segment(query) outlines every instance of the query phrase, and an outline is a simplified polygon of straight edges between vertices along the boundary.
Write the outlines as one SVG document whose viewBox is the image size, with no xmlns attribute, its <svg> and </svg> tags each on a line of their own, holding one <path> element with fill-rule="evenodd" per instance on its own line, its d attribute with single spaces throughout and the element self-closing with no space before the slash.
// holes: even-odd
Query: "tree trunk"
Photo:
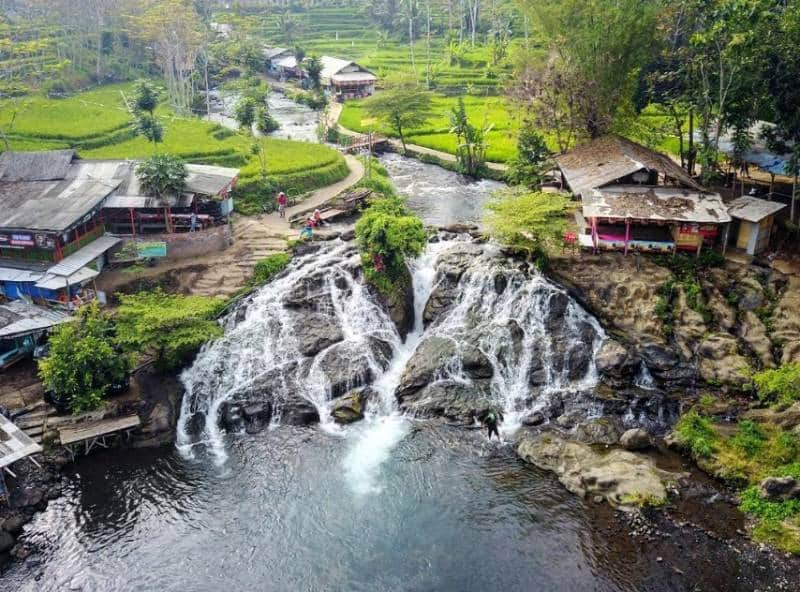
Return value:
<svg viewBox="0 0 800 592">
<path fill-rule="evenodd" d="M 416 69 L 414 49 L 413 18 L 410 12 L 408 20 L 409 37 L 410 53 L 412 69 L 415 75 L 417 71 Z"/>
</svg>

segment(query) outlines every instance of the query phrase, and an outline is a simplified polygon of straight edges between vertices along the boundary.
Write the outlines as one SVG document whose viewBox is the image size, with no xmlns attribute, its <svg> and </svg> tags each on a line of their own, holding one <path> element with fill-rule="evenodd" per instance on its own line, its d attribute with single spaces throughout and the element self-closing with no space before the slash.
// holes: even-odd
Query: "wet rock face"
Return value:
<svg viewBox="0 0 800 592">
<path fill-rule="evenodd" d="M 615 444 L 619 441 L 621 432 L 621 423 L 617 418 L 611 417 L 604 417 L 602 418 L 592 419 L 579 423 L 575 428 L 572 435 L 575 440 L 587 444 L 594 444 L 610 446 Z"/>
<path fill-rule="evenodd" d="M 478 247 L 466 243 L 460 246 L 458 251 L 445 254 L 440 259 L 433 290 L 424 309 L 423 319 L 426 326 L 433 322 L 447 312 L 458 299 L 460 294 L 459 283 L 462 277 L 474 259 L 482 250 Z"/>
<path fill-rule="evenodd" d="M 331 408 L 331 415 L 336 423 L 341 424 L 348 424 L 363 419 L 369 399 L 378 395 L 373 389 L 367 387 L 352 391 L 335 400 Z"/>
<path fill-rule="evenodd" d="M 420 343 L 405 369 L 396 392 L 396 396 L 401 402 L 435 381 L 448 375 L 448 366 L 453 371 L 458 372 L 462 371 L 470 378 L 478 379 L 491 377 L 493 372 L 490 362 L 476 347 L 468 344 L 460 344 L 449 338 L 438 336 L 432 336 Z"/>
<path fill-rule="evenodd" d="M 304 315 L 296 315 L 292 322 L 298 329 L 295 333 L 298 350 L 305 356 L 313 356 L 330 346 L 343 340 L 344 336 L 342 330 L 330 316 L 318 313 L 312 313 Z"/>
<path fill-rule="evenodd" d="M 599 451 L 586 444 L 567 440 L 555 433 L 544 432 L 533 436 L 524 436 L 516 447 L 517 454 L 524 460 L 545 470 L 553 471 L 568 490 L 578 495 L 600 497 L 616 507 L 625 509 L 645 503 L 662 504 L 667 498 L 667 486 L 684 475 L 670 473 L 657 468 L 654 462 L 648 457 L 624 450 Z"/>
<path fill-rule="evenodd" d="M 595 357 L 596 367 L 604 382 L 611 386 L 621 387 L 631 384 L 639 368 L 640 360 L 637 356 L 633 355 L 620 343 L 613 339 L 607 339 Z"/>
<path fill-rule="evenodd" d="M 489 386 L 487 381 L 475 381 L 469 385 L 449 380 L 441 380 L 428 385 L 423 388 L 403 395 L 399 400 L 402 409 L 417 416 L 426 417 L 445 417 L 466 422 L 470 422 L 479 417 L 495 406 L 489 394 Z"/>
</svg>

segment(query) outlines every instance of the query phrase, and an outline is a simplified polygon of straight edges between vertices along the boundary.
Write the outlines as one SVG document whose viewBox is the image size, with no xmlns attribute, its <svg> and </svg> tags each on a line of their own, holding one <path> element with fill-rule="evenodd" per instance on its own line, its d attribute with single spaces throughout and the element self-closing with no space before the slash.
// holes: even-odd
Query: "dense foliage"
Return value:
<svg viewBox="0 0 800 592">
<path fill-rule="evenodd" d="M 114 323 L 94 302 L 81 308 L 73 321 L 57 326 L 49 338 L 49 354 L 39 362 L 39 374 L 46 389 L 69 400 L 71 409 L 75 414 L 100 408 L 111 385 L 124 379 L 131 368 L 130 359 L 116 348 Z"/>
<path fill-rule="evenodd" d="M 566 227 L 566 214 L 572 206 L 571 202 L 567 197 L 555 193 L 533 192 L 521 187 L 510 187 L 496 193 L 486 206 L 488 211 L 484 220 L 489 233 L 500 242 L 525 252 L 530 256 L 540 258 L 540 263 L 546 263 L 546 251 L 561 239 Z"/>
<path fill-rule="evenodd" d="M 276 253 L 265 258 L 257 262 L 254 270 L 253 283 L 257 285 L 262 285 L 267 283 L 279 273 L 285 269 L 291 261 L 291 257 L 286 253 Z"/>
<path fill-rule="evenodd" d="M 185 188 L 188 174 L 185 164 L 180 158 L 166 154 L 158 154 L 149 158 L 138 165 L 136 171 L 142 190 L 148 194 L 162 198 L 181 194 Z"/>
<path fill-rule="evenodd" d="M 223 334 L 215 319 L 225 305 L 224 300 L 217 298 L 168 294 L 160 290 L 143 292 L 131 295 L 119 294 L 120 304 L 115 315 L 118 342 L 131 352 L 153 352 L 158 366 L 164 369 L 177 367 L 187 362 L 204 343 Z"/>
<path fill-rule="evenodd" d="M 427 244 L 427 237 L 421 219 L 412 213 L 399 197 L 384 197 L 372 201 L 356 224 L 355 230 L 357 242 L 362 255 L 362 261 L 367 277 L 380 288 L 390 288 L 392 283 L 399 280 L 407 275 L 406 259 L 418 256 Z"/>
<path fill-rule="evenodd" d="M 511 161 L 507 176 L 510 183 L 517 185 L 523 185 L 530 188 L 535 188 L 541 183 L 545 175 L 552 166 L 551 153 L 546 144 L 545 139 L 536 129 L 532 121 L 528 120 L 523 124 L 520 130 L 517 142 L 517 156 Z"/>
<path fill-rule="evenodd" d="M 800 363 L 787 363 L 776 369 L 767 369 L 755 374 L 753 378 L 759 400 L 768 403 L 773 403 L 781 407 L 787 407 L 800 398 Z"/>
<path fill-rule="evenodd" d="M 485 123 L 481 126 L 474 125 L 468 117 L 463 100 L 460 96 L 457 104 L 451 111 L 449 115 L 451 130 L 457 141 L 456 152 L 455 152 L 460 172 L 466 175 L 476 177 L 480 175 L 483 171 L 486 159 L 487 143 L 487 136 L 491 129 L 491 124 Z"/>
</svg>

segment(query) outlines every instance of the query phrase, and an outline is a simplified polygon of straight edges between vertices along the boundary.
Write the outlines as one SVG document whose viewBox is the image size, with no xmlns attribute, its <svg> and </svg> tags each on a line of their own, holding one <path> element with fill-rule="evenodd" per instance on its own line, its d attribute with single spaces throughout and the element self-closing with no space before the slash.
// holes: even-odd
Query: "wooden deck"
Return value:
<svg viewBox="0 0 800 592">
<path fill-rule="evenodd" d="M 18 427 L 4 416 L 0 415 L 0 470 L 5 469 L 13 463 L 24 458 L 42 451 L 42 447 L 37 444 Z"/>
<path fill-rule="evenodd" d="M 89 454 L 96 446 L 107 448 L 107 438 L 126 436 L 141 425 L 141 420 L 137 414 L 120 417 L 86 422 L 58 428 L 60 444 L 68 450 L 74 459 L 83 444 L 84 454 Z"/>
</svg>

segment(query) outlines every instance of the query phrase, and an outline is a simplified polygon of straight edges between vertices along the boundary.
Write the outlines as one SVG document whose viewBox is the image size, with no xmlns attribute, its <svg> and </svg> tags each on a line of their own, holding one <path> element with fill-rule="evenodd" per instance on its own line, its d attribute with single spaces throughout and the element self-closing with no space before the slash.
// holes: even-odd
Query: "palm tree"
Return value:
<svg viewBox="0 0 800 592">
<path fill-rule="evenodd" d="M 159 199 L 164 207 L 165 225 L 167 231 L 171 232 L 170 216 L 168 198 L 172 196 L 178 196 L 185 190 L 188 173 L 184 162 L 176 156 L 165 154 L 156 154 L 139 164 L 136 169 L 142 191 Z"/>
</svg>

